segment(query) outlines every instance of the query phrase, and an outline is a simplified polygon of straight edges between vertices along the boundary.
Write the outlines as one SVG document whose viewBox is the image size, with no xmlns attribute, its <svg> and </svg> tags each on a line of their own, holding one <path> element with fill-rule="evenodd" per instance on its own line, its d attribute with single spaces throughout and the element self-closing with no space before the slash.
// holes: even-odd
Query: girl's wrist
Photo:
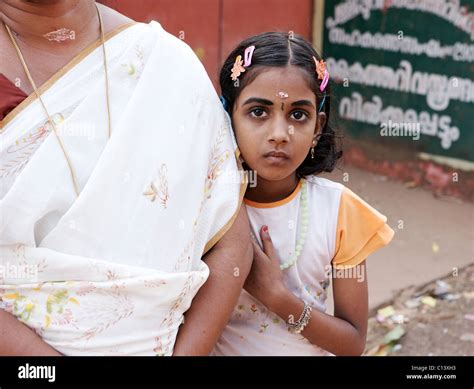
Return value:
<svg viewBox="0 0 474 389">
<path fill-rule="evenodd" d="M 285 286 L 285 288 L 276 293 L 275 294 L 271 304 L 268 309 L 277 315 L 286 322 L 288 323 L 291 316 L 295 322 L 301 315 L 305 306 L 304 301 L 299 298 L 295 295 L 289 290 Z"/>
<path fill-rule="evenodd" d="M 267 308 L 271 311 L 278 314 L 282 305 L 285 305 L 288 300 L 289 297 L 293 296 L 291 292 L 288 290 L 284 284 L 280 284 L 282 285 L 275 286 L 273 289 L 272 287 L 273 291 L 271 298 L 269 300 Z"/>
</svg>

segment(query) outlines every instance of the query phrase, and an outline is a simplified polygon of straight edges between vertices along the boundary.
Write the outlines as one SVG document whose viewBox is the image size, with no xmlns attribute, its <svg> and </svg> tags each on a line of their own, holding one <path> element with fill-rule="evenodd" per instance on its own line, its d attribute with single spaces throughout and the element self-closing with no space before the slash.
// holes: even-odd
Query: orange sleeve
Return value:
<svg viewBox="0 0 474 389">
<path fill-rule="evenodd" d="M 340 201 L 336 235 L 335 257 L 331 260 L 334 267 L 353 267 L 364 261 L 370 254 L 389 243 L 392 239 L 394 235 L 394 231 L 386 224 L 387 218 L 371 206 L 350 190 L 344 186 Z"/>
</svg>

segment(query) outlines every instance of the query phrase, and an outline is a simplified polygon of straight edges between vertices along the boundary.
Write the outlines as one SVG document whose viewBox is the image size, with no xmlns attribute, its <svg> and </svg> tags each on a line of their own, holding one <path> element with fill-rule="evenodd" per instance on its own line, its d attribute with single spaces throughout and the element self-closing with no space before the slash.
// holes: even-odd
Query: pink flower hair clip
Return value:
<svg viewBox="0 0 474 389">
<path fill-rule="evenodd" d="M 322 93 L 325 89 L 328 83 L 329 79 L 329 73 L 327 69 L 326 63 L 322 58 L 319 62 L 313 55 L 313 59 L 315 63 L 317 76 L 318 76 L 318 80 L 322 80 L 321 84 L 320 85 L 320 90 Z"/>
<path fill-rule="evenodd" d="M 231 80 L 236 81 L 239 76 L 244 72 L 245 72 L 246 68 L 250 67 L 251 65 L 253 53 L 255 49 L 255 45 L 254 47 L 253 45 L 246 48 L 244 54 L 244 60 L 242 60 L 242 56 L 240 55 L 237 56 L 231 71 Z"/>
</svg>

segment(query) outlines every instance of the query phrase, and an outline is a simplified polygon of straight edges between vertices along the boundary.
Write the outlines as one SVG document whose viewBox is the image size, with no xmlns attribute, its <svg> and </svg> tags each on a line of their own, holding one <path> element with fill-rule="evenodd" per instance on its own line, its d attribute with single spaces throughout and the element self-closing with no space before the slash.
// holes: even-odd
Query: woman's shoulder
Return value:
<svg viewBox="0 0 474 389">
<path fill-rule="evenodd" d="M 153 20 L 148 23 L 141 22 L 137 22 L 113 9 L 104 5 L 99 5 L 101 13 L 103 17 L 105 32 L 109 32 L 127 27 L 133 25 L 135 34 L 149 40 L 155 48 L 159 48 L 159 52 L 166 58 L 164 61 L 169 64 L 176 70 L 181 70 L 176 68 L 181 64 L 185 69 L 188 74 L 207 75 L 201 62 L 191 47 L 182 39 L 171 34 L 164 29 L 158 21 Z"/>
<path fill-rule="evenodd" d="M 128 25 L 135 22 L 130 18 L 111 8 L 101 4 L 99 4 L 99 9 L 103 18 L 104 26 L 105 33 L 112 31 L 123 26 Z"/>
<path fill-rule="evenodd" d="M 189 44 L 182 39 L 166 31 L 158 21 L 153 20 L 148 23 L 138 23 L 146 34 L 145 35 L 153 37 L 159 46 L 159 49 L 166 58 L 166 62 L 172 64 L 173 67 L 183 65 L 189 73 L 196 71 L 199 73 L 203 73 L 204 68 L 201 62 Z"/>
</svg>

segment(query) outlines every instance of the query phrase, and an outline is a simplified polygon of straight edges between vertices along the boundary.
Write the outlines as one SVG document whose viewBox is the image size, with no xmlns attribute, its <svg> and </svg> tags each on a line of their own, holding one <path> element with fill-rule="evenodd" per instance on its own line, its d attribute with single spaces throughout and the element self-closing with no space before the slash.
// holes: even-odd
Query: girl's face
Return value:
<svg viewBox="0 0 474 389">
<path fill-rule="evenodd" d="M 242 157 L 249 168 L 256 171 L 258 176 L 269 181 L 277 181 L 282 180 L 294 174 L 299 165 L 303 162 L 311 148 L 316 145 L 316 137 L 324 123 L 325 115 L 321 113 L 318 121 L 316 98 L 315 93 L 310 89 L 303 69 L 293 66 L 289 66 L 284 68 L 270 67 L 261 72 L 253 81 L 244 88 L 235 102 L 232 116 L 234 130 Z"/>
</svg>

